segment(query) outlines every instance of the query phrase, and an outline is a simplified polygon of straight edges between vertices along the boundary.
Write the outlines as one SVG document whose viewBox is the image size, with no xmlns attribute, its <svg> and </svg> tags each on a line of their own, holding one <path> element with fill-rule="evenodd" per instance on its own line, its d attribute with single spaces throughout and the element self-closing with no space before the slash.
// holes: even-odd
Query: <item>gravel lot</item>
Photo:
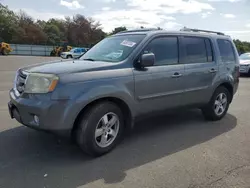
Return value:
<svg viewBox="0 0 250 188">
<path fill-rule="evenodd" d="M 77 188 L 86 187 L 115 188 L 122 187 L 137 188 L 141 187 L 178 188 L 217 188 L 226 187 L 249 188 L 250 184 L 250 78 L 245 77 L 240 79 L 240 87 L 226 117 L 219 122 L 206 122 L 198 110 L 187 111 L 162 117 L 157 117 L 138 122 L 134 133 L 123 141 L 114 151 L 102 157 L 93 159 L 85 155 L 75 146 L 71 144 L 66 140 L 62 140 L 52 135 L 35 131 L 20 125 L 15 120 L 11 120 L 7 112 L 8 91 L 11 87 L 16 70 L 20 67 L 35 63 L 57 59 L 48 57 L 0 56 L 0 182 L 0 188 Z"/>
</svg>

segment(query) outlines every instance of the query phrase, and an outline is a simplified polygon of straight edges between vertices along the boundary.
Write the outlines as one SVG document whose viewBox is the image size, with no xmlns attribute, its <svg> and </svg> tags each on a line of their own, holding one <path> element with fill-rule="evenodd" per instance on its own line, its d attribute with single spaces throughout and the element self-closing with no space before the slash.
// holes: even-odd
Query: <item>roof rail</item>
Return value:
<svg viewBox="0 0 250 188">
<path fill-rule="evenodd" d="M 183 31 L 196 32 L 198 32 L 211 33 L 219 35 L 226 35 L 224 33 L 220 32 L 205 30 L 195 29 L 184 27 L 184 28 L 179 31 Z"/>
<path fill-rule="evenodd" d="M 146 32 L 160 30 L 162 29 L 158 28 L 140 28 L 142 29 L 137 29 L 129 30 L 118 32 L 119 33 L 124 33 L 137 32 Z"/>
</svg>

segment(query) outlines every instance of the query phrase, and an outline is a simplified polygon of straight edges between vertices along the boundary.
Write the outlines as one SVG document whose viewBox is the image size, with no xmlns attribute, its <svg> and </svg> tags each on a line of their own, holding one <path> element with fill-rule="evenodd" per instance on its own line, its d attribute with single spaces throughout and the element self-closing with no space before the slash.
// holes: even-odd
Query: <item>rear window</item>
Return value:
<svg viewBox="0 0 250 188">
<path fill-rule="evenodd" d="M 183 41 L 185 46 L 186 56 L 186 63 L 201 63 L 212 62 L 213 60 L 213 53 L 211 43 L 209 39 L 202 38 L 196 37 L 184 37 Z"/>
<path fill-rule="evenodd" d="M 231 42 L 227 40 L 222 39 L 218 39 L 217 41 L 220 53 L 220 55 L 222 62 L 228 62 L 237 60 L 235 58 L 235 56 L 234 49 Z"/>
</svg>

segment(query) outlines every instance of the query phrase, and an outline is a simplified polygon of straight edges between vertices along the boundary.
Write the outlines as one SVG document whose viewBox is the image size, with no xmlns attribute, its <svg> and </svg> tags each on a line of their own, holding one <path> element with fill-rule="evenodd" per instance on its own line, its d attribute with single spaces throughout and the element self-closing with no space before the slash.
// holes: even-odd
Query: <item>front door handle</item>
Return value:
<svg viewBox="0 0 250 188">
<path fill-rule="evenodd" d="M 174 78 L 178 78 L 182 76 L 183 75 L 178 72 L 176 72 L 170 77 Z"/>
<path fill-rule="evenodd" d="M 213 68 L 209 70 L 210 73 L 214 73 L 218 71 L 217 70 Z"/>
</svg>

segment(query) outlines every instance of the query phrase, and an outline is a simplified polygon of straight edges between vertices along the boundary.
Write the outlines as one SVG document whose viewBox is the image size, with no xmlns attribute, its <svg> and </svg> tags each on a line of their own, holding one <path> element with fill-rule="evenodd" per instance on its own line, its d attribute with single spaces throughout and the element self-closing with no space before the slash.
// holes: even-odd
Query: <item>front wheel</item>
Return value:
<svg viewBox="0 0 250 188">
<path fill-rule="evenodd" d="M 230 104 L 231 95 L 228 90 L 224 87 L 220 87 L 218 88 L 217 88 L 212 97 L 210 101 L 202 110 L 204 117 L 209 120 L 215 121 L 219 120 L 223 118 L 227 112 Z"/>
<path fill-rule="evenodd" d="M 124 127 L 124 122 L 123 115 L 119 107 L 115 104 L 111 102 L 103 102 L 95 105 L 90 108 L 83 116 L 78 128 L 76 135 L 76 139 L 78 144 L 83 151 L 93 156 L 99 156 L 104 154 L 110 151 L 118 144 L 121 139 L 123 133 Z"/>
</svg>

